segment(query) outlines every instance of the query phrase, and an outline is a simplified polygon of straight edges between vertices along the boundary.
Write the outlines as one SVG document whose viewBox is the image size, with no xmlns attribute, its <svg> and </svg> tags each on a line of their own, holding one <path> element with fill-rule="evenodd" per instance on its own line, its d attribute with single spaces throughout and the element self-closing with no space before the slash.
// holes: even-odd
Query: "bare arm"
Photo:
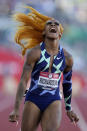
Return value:
<svg viewBox="0 0 87 131">
<path fill-rule="evenodd" d="M 69 53 L 64 49 L 64 53 L 65 57 L 66 69 L 65 67 L 64 73 L 69 72 L 71 69 L 72 71 L 73 63 L 73 59 L 71 54 Z"/>
<path fill-rule="evenodd" d="M 20 83 L 19 83 L 17 92 L 16 97 L 16 99 L 14 107 L 15 110 L 19 110 L 20 103 L 21 101 L 26 88 L 28 80 L 29 80 L 29 76 L 33 68 L 34 64 L 34 61 L 32 64 L 28 64 L 28 63 L 27 59 L 26 62 L 24 64 L 23 71 L 21 77 Z"/>
<path fill-rule="evenodd" d="M 35 48 L 34 48 L 30 51 L 27 53 L 26 60 L 24 64 L 23 70 L 20 81 L 19 83 L 17 92 L 16 97 L 14 108 L 14 110 L 10 115 L 9 117 L 11 122 L 17 121 L 15 120 L 17 119 L 12 117 L 15 115 L 16 117 L 19 113 L 19 109 L 23 96 L 24 93 L 27 85 L 27 83 L 29 79 L 29 75 L 30 75 L 32 71 L 36 61 L 40 58 L 40 50 L 39 46 Z"/>
</svg>

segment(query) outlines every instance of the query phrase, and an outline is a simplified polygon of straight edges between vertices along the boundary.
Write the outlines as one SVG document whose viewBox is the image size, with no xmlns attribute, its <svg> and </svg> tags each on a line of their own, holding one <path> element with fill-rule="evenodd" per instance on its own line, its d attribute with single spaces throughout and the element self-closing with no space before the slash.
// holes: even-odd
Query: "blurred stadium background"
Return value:
<svg viewBox="0 0 87 131">
<path fill-rule="evenodd" d="M 20 131 L 21 111 L 22 113 L 23 107 L 23 103 L 20 110 L 20 120 L 18 125 L 11 123 L 8 122 L 8 116 L 9 114 L 12 110 L 18 83 L 19 82 L 22 69 L 24 61 L 24 59 L 21 55 L 21 51 L 20 47 L 16 44 L 14 42 L 14 36 L 16 28 L 15 23 L 12 19 L 12 14 L 15 12 L 22 12 L 26 13 L 29 11 L 24 9 L 23 6 L 25 4 L 29 5 L 33 7 L 42 13 L 46 15 L 51 16 L 60 21 L 62 24 L 64 28 L 64 33 L 62 38 L 60 42 L 64 48 L 70 52 L 73 56 L 74 61 L 73 74 L 73 97 L 72 102 L 73 110 L 79 115 L 80 119 L 79 123 L 75 126 L 76 125 L 71 124 L 67 118 L 66 114 L 63 100 L 62 99 L 63 106 L 62 111 L 63 109 L 63 116 L 60 131 L 87 131 L 87 0 L 35 0 L 0 0 L 0 130 L 3 131 Z M 40 125 L 37 131 L 41 131 Z"/>
</svg>

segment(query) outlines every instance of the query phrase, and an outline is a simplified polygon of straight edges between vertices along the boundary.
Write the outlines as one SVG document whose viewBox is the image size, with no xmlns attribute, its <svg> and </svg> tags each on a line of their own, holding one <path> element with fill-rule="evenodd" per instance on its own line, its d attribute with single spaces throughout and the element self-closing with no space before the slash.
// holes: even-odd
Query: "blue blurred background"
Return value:
<svg viewBox="0 0 87 131">
<path fill-rule="evenodd" d="M 87 55 L 87 0 L 35 0 L 0 0 L 0 100 L 1 98 L 0 105 L 0 115 L 3 115 L 3 120 L 1 124 L 0 122 L 0 126 L 2 130 L 3 131 L 7 130 L 8 131 L 16 130 L 19 131 L 20 129 L 20 123 L 18 127 L 13 127 L 8 121 L 8 115 L 10 112 L 13 106 L 14 101 L 18 83 L 19 82 L 22 69 L 24 61 L 24 59 L 21 55 L 21 49 L 14 41 L 14 36 L 16 29 L 16 23 L 13 21 L 12 16 L 15 12 L 19 12 L 28 13 L 28 10 L 23 7 L 26 4 L 33 7 L 34 8 L 44 14 L 53 17 L 58 20 L 60 21 L 64 28 L 64 32 L 61 41 L 60 39 L 60 44 L 67 50 L 72 54 L 74 60 L 73 75 L 72 82 L 73 80 L 73 95 L 72 104 L 78 114 L 81 118 L 81 120 L 77 126 L 78 127 L 75 127 L 64 121 L 68 121 L 64 113 L 63 118 L 63 123 L 60 129 L 60 131 L 67 131 L 71 130 L 72 131 L 87 131 L 87 117 L 86 113 L 87 103 Z M 64 111 L 65 110 L 63 106 L 63 113 Z M 67 124 L 67 126 L 64 125 Z"/>
</svg>

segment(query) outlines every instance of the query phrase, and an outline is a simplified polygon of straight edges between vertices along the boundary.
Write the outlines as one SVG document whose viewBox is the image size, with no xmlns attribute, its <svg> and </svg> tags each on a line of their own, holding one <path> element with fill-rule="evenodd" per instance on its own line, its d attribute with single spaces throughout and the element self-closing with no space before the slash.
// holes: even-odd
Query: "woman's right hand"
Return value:
<svg viewBox="0 0 87 131">
<path fill-rule="evenodd" d="M 9 121 L 12 122 L 17 122 L 19 118 L 19 112 L 14 110 L 10 113 L 9 117 Z"/>
</svg>

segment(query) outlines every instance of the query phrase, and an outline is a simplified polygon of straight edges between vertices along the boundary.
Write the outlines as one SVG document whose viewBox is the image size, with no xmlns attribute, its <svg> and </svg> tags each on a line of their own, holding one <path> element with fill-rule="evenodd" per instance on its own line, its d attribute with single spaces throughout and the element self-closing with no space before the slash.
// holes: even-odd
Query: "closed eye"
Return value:
<svg viewBox="0 0 87 131">
<path fill-rule="evenodd" d="M 50 21 L 45 24 L 47 25 L 51 25 L 53 23 Z"/>
<path fill-rule="evenodd" d="M 59 23 L 57 22 L 55 22 L 55 25 L 59 26 Z"/>
<path fill-rule="evenodd" d="M 48 25 L 54 24 L 58 26 L 59 26 L 59 22 L 55 21 L 56 22 L 52 22 L 50 21 L 45 24 Z"/>
</svg>

